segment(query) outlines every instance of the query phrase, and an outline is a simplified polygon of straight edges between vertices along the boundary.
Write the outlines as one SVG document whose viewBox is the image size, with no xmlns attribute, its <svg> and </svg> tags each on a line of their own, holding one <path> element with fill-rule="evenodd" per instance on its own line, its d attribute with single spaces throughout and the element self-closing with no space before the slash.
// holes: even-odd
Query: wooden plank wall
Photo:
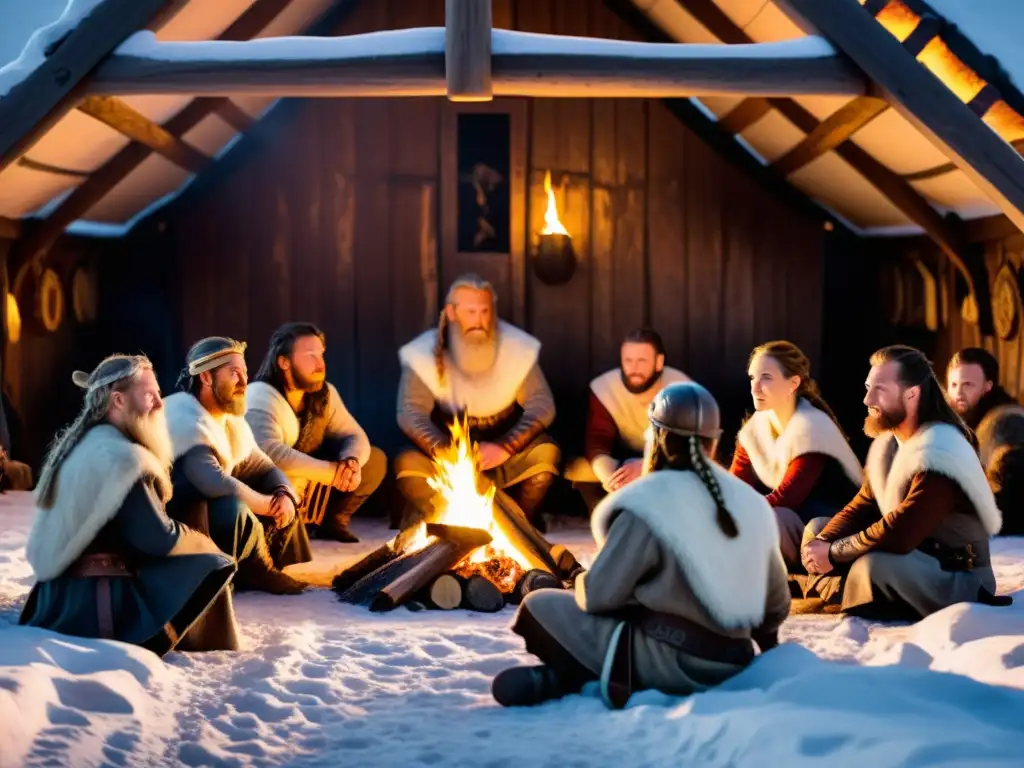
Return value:
<svg viewBox="0 0 1024 768">
<path fill-rule="evenodd" d="M 256 370 L 272 330 L 281 322 L 306 318 L 324 327 L 328 337 L 329 376 L 376 442 L 391 450 L 399 441 L 394 412 L 398 376 L 397 347 L 437 321 L 439 300 L 451 278 L 471 269 L 496 282 L 503 316 L 521 323 L 543 341 L 542 366 L 560 401 L 559 439 L 578 442 L 589 377 L 616 365 L 621 335 L 647 321 L 665 336 L 669 363 L 684 369 L 715 391 L 734 430 L 750 401 L 744 365 L 751 346 L 771 338 L 790 337 L 818 363 L 821 349 L 822 225 L 788 208 L 696 137 L 661 102 L 642 100 L 516 100 L 508 107 L 525 128 L 512 153 L 522 158 L 513 187 L 513 254 L 456 254 L 444 230 L 455 107 L 442 99 L 326 100 L 306 101 L 292 123 L 171 219 L 159 243 L 134 243 L 133 252 L 163 253 L 174 273 L 156 280 L 173 294 L 175 353 L 161 357 L 162 379 L 173 381 L 188 345 L 202 336 L 221 333 L 249 341 L 249 370 Z M 495 0 L 495 23 L 526 31 L 628 38 L 635 35 L 598 0 Z M 541 284 L 529 267 L 530 246 L 541 227 L 545 202 L 542 177 L 552 171 L 560 212 L 581 262 L 575 276 L 563 287 Z M 379 1 L 362 3 L 340 32 L 443 24 L 444 2 Z"/>
</svg>

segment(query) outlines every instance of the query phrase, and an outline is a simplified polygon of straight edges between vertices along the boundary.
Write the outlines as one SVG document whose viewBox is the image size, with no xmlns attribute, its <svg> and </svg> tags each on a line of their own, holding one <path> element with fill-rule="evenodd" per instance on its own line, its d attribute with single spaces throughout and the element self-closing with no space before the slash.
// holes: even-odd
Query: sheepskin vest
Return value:
<svg viewBox="0 0 1024 768">
<path fill-rule="evenodd" d="M 694 594 L 709 615 L 725 629 L 749 629 L 759 626 L 764 618 L 771 558 L 779 556 L 779 533 L 774 514 L 764 497 L 748 485 L 712 463 L 712 469 L 721 489 L 725 504 L 735 521 L 740 534 L 734 539 L 727 538 L 717 525 L 715 502 L 697 474 L 691 471 L 662 470 L 645 475 L 603 499 L 592 514 L 592 532 L 599 548 L 603 546 L 610 526 L 619 512 L 627 510 L 645 522 L 655 537 L 672 553 Z"/>
<path fill-rule="evenodd" d="M 151 478 L 164 504 L 171 498 L 172 487 L 167 470 L 151 451 L 128 438 L 116 427 L 106 423 L 91 427 L 67 456 L 57 473 L 53 505 L 47 510 L 37 506 L 26 548 L 26 557 L 38 581 L 49 581 L 59 576 L 79 558 L 99 533 L 117 514 L 131 490 L 140 479 Z"/>
<path fill-rule="evenodd" d="M 234 469 L 258 448 L 250 426 L 243 416 L 225 415 L 222 427 L 192 394 L 181 392 L 168 396 L 164 402 L 173 449 L 173 457 L 175 461 L 192 449 L 198 446 L 210 448 L 226 474 L 231 475 Z"/>
<path fill-rule="evenodd" d="M 635 453 L 642 453 L 644 447 L 646 430 L 650 424 L 648 413 L 648 406 L 654 395 L 663 388 L 671 384 L 690 381 L 689 377 L 677 369 L 665 366 L 660 379 L 655 390 L 638 395 L 629 391 L 623 382 L 620 368 L 613 369 L 591 380 L 590 389 L 599 401 L 608 411 L 615 423 L 622 443 Z"/>
<path fill-rule="evenodd" d="M 468 377 L 460 371 L 450 356 L 445 353 L 445 373 L 443 381 L 439 380 L 434 352 L 436 330 L 425 332 L 399 350 L 400 364 L 410 369 L 423 381 L 441 407 L 450 414 L 464 411 L 469 417 L 483 419 L 503 413 L 515 404 L 519 389 L 538 359 L 541 345 L 537 339 L 508 323 L 498 321 L 498 348 L 494 364 L 486 373 Z"/>
</svg>

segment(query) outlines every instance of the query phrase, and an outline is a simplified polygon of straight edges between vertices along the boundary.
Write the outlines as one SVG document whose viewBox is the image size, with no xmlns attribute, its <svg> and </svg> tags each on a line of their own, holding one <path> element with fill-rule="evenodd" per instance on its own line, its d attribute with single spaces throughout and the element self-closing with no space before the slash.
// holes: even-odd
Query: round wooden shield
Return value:
<svg viewBox="0 0 1024 768">
<path fill-rule="evenodd" d="M 973 293 L 970 293 L 964 298 L 960 308 L 962 319 L 966 322 L 972 324 L 977 324 L 979 320 L 979 313 L 977 304 Z"/>
<path fill-rule="evenodd" d="M 22 327 L 22 322 L 17 300 L 13 293 L 7 293 L 6 298 L 6 305 L 5 309 L 6 315 L 7 341 L 14 344 L 20 342 Z"/>
<path fill-rule="evenodd" d="M 1014 270 L 1008 265 L 1004 265 L 998 273 L 993 290 L 992 303 L 994 329 L 1003 340 L 1011 340 L 1016 336 L 1019 326 L 1021 310 L 1021 296 L 1017 276 Z"/>
<path fill-rule="evenodd" d="M 51 269 L 47 268 L 43 271 L 38 286 L 36 299 L 37 303 L 37 314 L 44 329 L 51 332 L 55 331 L 59 328 L 64 316 L 64 292 L 58 274 Z"/>
<path fill-rule="evenodd" d="M 91 323 L 96 319 L 97 305 L 95 282 L 91 273 L 87 268 L 81 266 L 76 269 L 72 278 L 72 298 L 73 310 L 76 320 L 81 323 Z"/>
</svg>

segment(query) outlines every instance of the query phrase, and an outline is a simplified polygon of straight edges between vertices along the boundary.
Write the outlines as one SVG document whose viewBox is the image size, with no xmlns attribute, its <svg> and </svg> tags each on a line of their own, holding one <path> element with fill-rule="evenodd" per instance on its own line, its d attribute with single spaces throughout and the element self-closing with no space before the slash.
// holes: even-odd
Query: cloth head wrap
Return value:
<svg viewBox="0 0 1024 768">
<path fill-rule="evenodd" d="M 140 366 L 148 364 L 148 359 L 143 356 L 133 356 L 116 354 L 107 357 L 96 366 L 92 373 L 77 370 L 72 373 L 72 380 L 74 384 L 88 392 L 111 384 L 134 375 Z"/>
<path fill-rule="evenodd" d="M 192 347 L 186 359 L 188 376 L 195 376 L 201 373 L 218 367 L 224 363 L 226 358 L 234 354 L 244 355 L 248 344 L 225 337 L 209 337 L 198 342 Z"/>
</svg>

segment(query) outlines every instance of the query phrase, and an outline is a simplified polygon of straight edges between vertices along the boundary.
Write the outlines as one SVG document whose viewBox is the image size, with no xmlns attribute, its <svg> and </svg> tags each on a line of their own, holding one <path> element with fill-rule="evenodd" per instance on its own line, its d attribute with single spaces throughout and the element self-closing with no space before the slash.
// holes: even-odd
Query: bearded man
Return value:
<svg viewBox="0 0 1024 768">
<path fill-rule="evenodd" d="M 433 474 L 432 455 L 450 444 L 452 421 L 466 417 L 472 439 L 479 444 L 480 471 L 499 488 L 519 487 L 519 505 L 532 521 L 558 470 L 560 450 L 545 432 L 555 417 L 555 401 L 538 364 L 540 341 L 497 317 L 495 292 L 490 284 L 475 275 L 463 275 L 452 284 L 437 329 L 425 332 L 399 350 L 402 373 L 398 397 L 398 425 L 417 448 L 400 453 L 395 465 L 398 488 L 425 520 L 433 518 L 435 492 L 427 482 Z"/>
<path fill-rule="evenodd" d="M 972 430 L 977 430 L 982 421 L 989 412 L 1000 406 L 1016 404 L 1016 400 L 999 385 L 999 365 L 997 359 L 987 351 L 979 347 L 969 347 L 961 350 L 952 357 L 947 367 L 947 398 L 952 406 Z"/>
<path fill-rule="evenodd" d="M 101 362 L 90 375 L 76 370 L 72 380 L 86 392 L 84 406 L 72 424 L 56 437 L 45 460 L 36 491 L 36 512 L 25 553 L 37 579 L 21 615 L 20 623 L 74 636 L 112 639 L 145 647 L 161 656 L 172 650 L 216 650 L 237 648 L 237 631 L 228 586 L 236 565 L 206 536 L 169 518 L 164 507 L 173 490 L 169 475 L 171 446 L 159 388 L 151 363 L 143 356 L 112 355 Z M 216 601 L 224 605 L 220 626 L 212 626 L 210 608 Z"/>
<path fill-rule="evenodd" d="M 591 511 L 607 493 L 620 489 L 639 478 L 642 472 L 645 432 L 649 423 L 648 408 L 657 394 L 669 384 L 691 381 L 684 373 L 674 368 L 665 366 L 665 349 L 660 335 L 652 329 L 640 328 L 629 333 L 620 344 L 620 367 L 610 370 L 591 381 L 585 437 L 586 466 L 577 466 L 572 478 Z"/>
<path fill-rule="evenodd" d="M 974 435 L 948 404 L 926 356 L 917 349 L 898 345 L 880 349 L 872 357 L 867 383 L 865 433 L 875 438 L 869 450 L 864 483 L 854 500 L 832 518 L 814 518 L 805 530 L 801 557 L 809 575 L 804 594 L 838 605 L 843 612 L 870 617 L 919 619 L 950 605 L 963 601 L 1002 604 L 1005 598 L 995 598 L 996 583 L 990 560 L 989 538 L 999 532 L 1003 520 L 973 444 Z"/>
<path fill-rule="evenodd" d="M 237 588 L 264 591 L 276 594 L 298 594 L 307 585 L 282 572 L 283 567 L 312 560 L 308 537 L 301 518 L 296 515 L 297 495 L 285 476 L 258 446 L 244 417 L 247 380 L 244 343 L 223 337 L 209 337 L 194 344 L 177 383 L 182 391 L 168 397 L 165 402 L 175 464 L 172 473 L 175 497 L 169 511 L 180 518 L 207 520 L 211 537 L 224 551 L 235 556 L 238 562 Z"/>
<path fill-rule="evenodd" d="M 352 544 L 360 540 L 348 530 L 353 513 L 379 488 L 387 469 L 387 458 L 380 449 L 372 446 L 365 432 L 347 409 L 335 387 L 326 381 L 325 334 L 313 324 L 297 322 L 283 325 L 272 334 L 267 354 L 247 392 L 246 418 L 260 447 L 286 475 L 301 500 L 299 510 L 307 526 L 320 537 Z"/>
</svg>

